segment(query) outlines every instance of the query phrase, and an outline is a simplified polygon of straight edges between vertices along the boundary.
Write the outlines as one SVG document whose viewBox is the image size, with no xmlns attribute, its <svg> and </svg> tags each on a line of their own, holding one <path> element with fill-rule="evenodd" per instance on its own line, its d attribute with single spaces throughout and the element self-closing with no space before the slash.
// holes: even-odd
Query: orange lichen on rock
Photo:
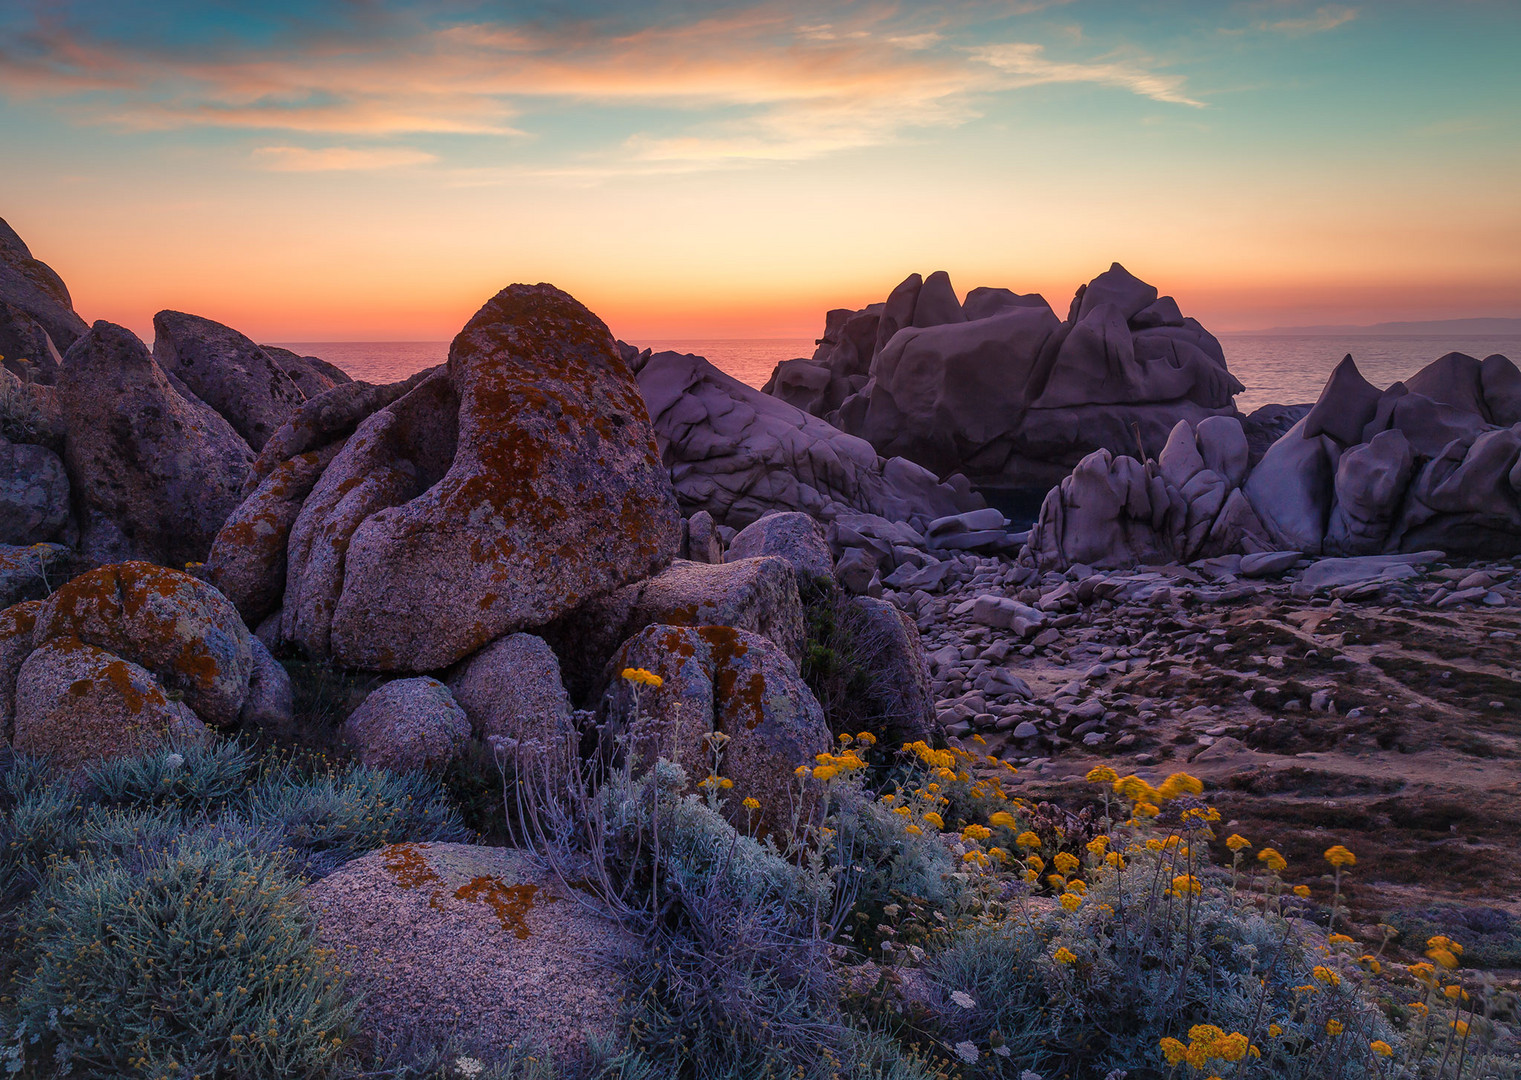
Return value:
<svg viewBox="0 0 1521 1080">
<path fill-rule="evenodd" d="M 480 902 L 492 909 L 504 929 L 520 940 L 526 940 L 530 933 L 525 917 L 534 904 L 539 887 L 533 884 L 506 885 L 498 876 L 481 876 L 454 891 L 455 898 L 467 902 Z M 557 899 L 546 893 L 544 898 L 546 902 Z"/>
</svg>

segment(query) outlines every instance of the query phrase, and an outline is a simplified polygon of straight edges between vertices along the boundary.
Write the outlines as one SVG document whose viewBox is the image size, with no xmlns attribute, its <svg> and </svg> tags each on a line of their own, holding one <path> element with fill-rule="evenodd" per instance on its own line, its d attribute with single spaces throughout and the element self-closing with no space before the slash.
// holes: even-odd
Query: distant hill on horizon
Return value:
<svg viewBox="0 0 1521 1080">
<path fill-rule="evenodd" d="M 1384 322 L 1368 325 L 1327 325 L 1274 327 L 1250 333 L 1290 335 L 1315 335 L 1345 333 L 1421 336 L 1428 335 L 1466 335 L 1521 334 L 1521 318 L 1497 317 L 1478 317 L 1442 320 Z"/>
</svg>

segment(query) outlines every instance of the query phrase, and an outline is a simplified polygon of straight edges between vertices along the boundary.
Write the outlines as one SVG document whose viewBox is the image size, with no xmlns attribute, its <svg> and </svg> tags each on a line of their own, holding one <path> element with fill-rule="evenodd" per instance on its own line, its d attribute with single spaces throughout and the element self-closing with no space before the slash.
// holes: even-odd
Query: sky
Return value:
<svg viewBox="0 0 1521 1080">
<path fill-rule="evenodd" d="M 826 309 L 877 302 L 908 273 L 947 269 L 960 292 L 983 284 L 1043 293 L 1062 314 L 1075 287 L 1118 260 L 1215 329 L 1521 314 L 1521 5 L 1511 0 L 1304 2 L 1293 0 L 984 0 L 941 4 L 814 0 L 394 4 L 379 0 L 0 0 L 0 214 L 69 282 L 78 311 L 149 334 L 155 310 L 191 310 L 270 341 L 447 339 L 501 286 L 547 280 L 575 294 L 625 339 L 818 335 Z"/>
</svg>

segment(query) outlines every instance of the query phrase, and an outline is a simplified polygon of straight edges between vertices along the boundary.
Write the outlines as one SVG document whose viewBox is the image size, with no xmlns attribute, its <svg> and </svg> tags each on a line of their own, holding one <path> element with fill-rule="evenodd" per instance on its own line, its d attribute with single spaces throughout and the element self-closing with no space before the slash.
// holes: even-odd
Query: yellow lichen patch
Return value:
<svg viewBox="0 0 1521 1080">
<path fill-rule="evenodd" d="M 474 879 L 454 892 L 454 897 L 462 901 L 483 903 L 493 911 L 504 929 L 522 941 L 530 936 L 525 914 L 533 907 L 539 886 L 531 884 L 506 885 L 499 877 L 483 876 Z M 556 898 L 545 893 L 544 901 L 551 902 Z"/>
<path fill-rule="evenodd" d="M 444 882 L 430 867 L 416 843 L 400 843 L 391 845 L 383 850 L 384 865 L 402 889 L 413 889 L 428 885 L 442 886 Z"/>
</svg>

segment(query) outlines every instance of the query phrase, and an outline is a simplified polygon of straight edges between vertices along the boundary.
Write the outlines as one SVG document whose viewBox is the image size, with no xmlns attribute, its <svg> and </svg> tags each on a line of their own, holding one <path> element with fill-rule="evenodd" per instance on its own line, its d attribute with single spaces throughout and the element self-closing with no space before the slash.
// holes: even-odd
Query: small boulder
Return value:
<svg viewBox="0 0 1521 1080">
<path fill-rule="evenodd" d="M 866 713 L 866 723 L 885 745 L 892 747 L 919 740 L 933 741 L 936 736 L 936 711 L 928 660 L 915 621 L 889 601 L 862 595 L 848 601 L 853 613 L 849 623 L 852 657 L 865 682 L 854 696 L 855 704 Z"/>
<path fill-rule="evenodd" d="M 246 727 L 278 736 L 291 737 L 299 734 L 295 727 L 294 690 L 287 671 L 256 636 L 250 636 L 252 666 L 248 691 L 240 711 L 240 723 Z"/>
<path fill-rule="evenodd" d="M 813 517 L 800 511 L 767 514 L 738 532 L 729 546 L 723 561 L 730 562 L 766 555 L 780 556 L 792 564 L 800 584 L 820 580 L 831 581 L 834 567 L 833 556 L 823 530 Z"/>
<path fill-rule="evenodd" d="M 681 763 L 694 785 L 714 772 L 713 754 L 706 736 L 715 731 L 726 737 L 716 775 L 734 781 L 727 809 L 740 823 L 747 819 L 740 800 L 752 796 L 760 802 L 759 819 L 774 830 L 790 827 L 795 769 L 831 747 L 831 737 L 820 706 L 793 663 L 771 639 L 733 627 L 651 625 L 626 641 L 612 660 L 598 718 L 612 730 L 631 732 L 640 769 L 651 767 L 657 754 Z M 616 676 L 626 668 L 645 669 L 662 678 L 659 688 L 636 686 Z"/>
<path fill-rule="evenodd" d="M 42 607 L 41 600 L 15 604 L 0 610 L 0 745 L 11 741 L 14 716 L 14 701 L 16 678 L 21 666 L 34 647 L 33 633 L 37 614 Z"/>
<path fill-rule="evenodd" d="M 724 547 L 712 515 L 707 510 L 698 510 L 687 519 L 687 557 L 690 561 L 712 564 L 723 563 L 724 559 Z"/>
<path fill-rule="evenodd" d="M 495 735 L 519 740 L 535 737 L 551 739 L 574 730 L 570 698 L 562 682 L 559 663 L 555 653 L 543 639 L 526 633 L 515 633 L 496 640 L 460 664 L 448 683 L 455 699 L 468 718 L 476 735 L 488 740 Z"/>
<path fill-rule="evenodd" d="M 614 1038 L 623 984 L 616 963 L 631 954 L 636 943 L 612 921 L 594 914 L 524 852 L 509 849 L 444 843 L 394 845 L 354 860 L 306 889 L 322 942 L 333 950 L 365 996 L 364 1027 L 373 1040 L 395 1045 L 452 1039 L 478 1056 L 507 1058 L 516 1049 L 541 1046 L 554 1061 L 570 1064 L 585 1051 L 587 1037 Z"/>
<path fill-rule="evenodd" d="M 169 700 L 149 671 L 107 651 L 73 637 L 51 639 L 32 651 L 16 672 L 13 744 L 17 752 L 47 757 L 56 768 L 69 769 L 98 760 L 131 755 L 148 750 L 170 737 L 193 738 L 205 733 L 203 724 L 183 703 Z"/>
<path fill-rule="evenodd" d="M 373 691 L 343 725 L 344 738 L 355 748 L 359 761 L 365 765 L 402 771 L 437 767 L 449 763 L 463 752 L 471 736 L 471 723 L 445 684 L 427 676 L 393 680 Z"/>
</svg>

